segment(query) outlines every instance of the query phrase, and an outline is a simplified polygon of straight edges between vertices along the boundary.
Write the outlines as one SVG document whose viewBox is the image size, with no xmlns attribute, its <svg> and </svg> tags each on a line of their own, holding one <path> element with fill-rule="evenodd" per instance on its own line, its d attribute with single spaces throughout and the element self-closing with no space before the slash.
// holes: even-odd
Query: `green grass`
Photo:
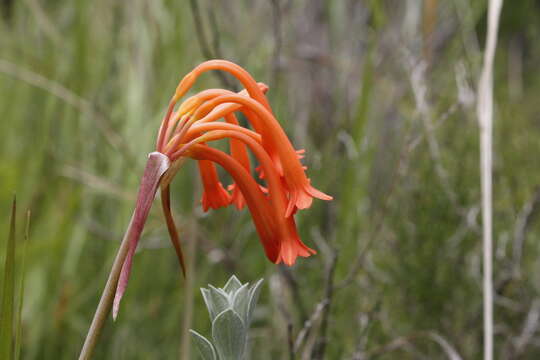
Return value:
<svg viewBox="0 0 540 360">
<path fill-rule="evenodd" d="M 14 197 L 12 205 L 12 209 L 10 217 L 10 225 L 5 254 L 5 263 L 3 267 L 3 288 L 1 300 L 0 327 L 0 355 L 5 359 L 12 359 L 14 355 L 14 341 L 17 330 L 15 327 L 15 315 L 16 311 L 15 306 L 15 266 L 16 244 L 16 201 Z"/>
</svg>

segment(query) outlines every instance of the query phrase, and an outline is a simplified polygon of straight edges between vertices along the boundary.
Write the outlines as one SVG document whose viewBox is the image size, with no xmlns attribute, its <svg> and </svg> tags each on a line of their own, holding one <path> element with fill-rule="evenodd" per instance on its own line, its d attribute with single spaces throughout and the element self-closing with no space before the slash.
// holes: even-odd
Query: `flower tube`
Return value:
<svg viewBox="0 0 540 360">
<path fill-rule="evenodd" d="M 233 178 L 235 182 L 240 188 L 245 199 L 266 254 L 269 260 L 273 262 L 277 261 L 280 255 L 280 242 L 279 237 L 280 233 L 276 223 L 269 203 L 255 181 L 240 163 L 230 156 L 216 149 L 203 145 L 195 144 L 188 150 L 186 155 L 197 160 L 208 160 L 216 163 L 222 166 Z"/>
<path fill-rule="evenodd" d="M 210 208 L 215 209 L 228 206 L 231 201 L 231 196 L 223 186 L 218 177 L 217 171 L 213 162 L 205 160 L 199 160 L 198 165 L 200 174 L 204 189 L 202 199 L 201 201 L 203 209 L 206 213 Z"/>
</svg>

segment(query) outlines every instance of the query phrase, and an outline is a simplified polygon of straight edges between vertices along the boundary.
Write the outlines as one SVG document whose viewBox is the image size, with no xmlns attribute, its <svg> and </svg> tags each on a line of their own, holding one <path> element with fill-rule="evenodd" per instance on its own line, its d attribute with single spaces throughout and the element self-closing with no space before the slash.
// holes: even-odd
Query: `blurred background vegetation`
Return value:
<svg viewBox="0 0 540 360">
<path fill-rule="evenodd" d="M 243 282 L 266 278 L 253 325 L 251 345 L 253 359 L 357 359 L 480 359 L 482 350 L 482 317 L 479 165 L 476 93 L 486 28 L 486 1 L 461 0 L 341 0 L 143 1 L 84 1 L 2 0 L 0 27 L 0 226 L 7 237 L 11 197 L 17 193 L 21 221 L 27 208 L 33 211 L 26 265 L 22 352 L 23 359 L 72 359 L 78 354 L 120 240 L 130 218 L 140 175 L 171 95 L 182 76 L 205 59 L 219 57 L 235 61 L 271 87 L 268 96 L 278 118 L 298 148 L 306 148 L 310 176 L 315 186 L 335 197 L 334 202 L 315 201 L 314 206 L 296 217 L 303 240 L 320 252 L 317 256 L 299 261 L 293 268 L 278 267 L 266 261 L 248 214 L 228 208 L 203 214 L 199 204 L 200 189 L 194 164 L 186 167 L 173 183 L 174 208 L 194 277 L 182 280 L 159 206 L 153 208 L 118 320 L 107 325 L 96 354 L 96 359 L 195 359 L 185 332 L 189 326 L 209 335 L 206 311 L 198 288 L 209 283 L 219 286 L 234 272 Z M 494 205 L 496 354 L 499 359 L 537 359 L 540 355 L 540 241 L 540 225 L 534 219 L 540 205 L 540 1 L 532 0 L 507 1 L 503 7 L 495 67 Z M 206 74 L 195 87 L 239 87 L 231 78 Z M 0 258 L 2 265 L 6 248 L 1 241 Z"/>
</svg>

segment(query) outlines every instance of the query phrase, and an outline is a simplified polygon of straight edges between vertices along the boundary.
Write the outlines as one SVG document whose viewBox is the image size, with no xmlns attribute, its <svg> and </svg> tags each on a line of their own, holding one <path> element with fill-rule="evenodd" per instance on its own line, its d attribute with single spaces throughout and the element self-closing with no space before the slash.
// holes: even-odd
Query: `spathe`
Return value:
<svg viewBox="0 0 540 360">
<path fill-rule="evenodd" d="M 130 273 L 134 254 L 154 199 L 162 176 L 170 168 L 170 162 L 167 156 L 158 152 L 153 152 L 149 154 L 147 162 L 142 178 L 137 198 L 136 206 L 131 220 L 126 231 L 126 237 L 124 241 L 127 241 L 128 247 L 118 280 L 113 305 L 113 319 L 116 319 L 119 309 L 119 305 L 126 288 Z"/>
</svg>

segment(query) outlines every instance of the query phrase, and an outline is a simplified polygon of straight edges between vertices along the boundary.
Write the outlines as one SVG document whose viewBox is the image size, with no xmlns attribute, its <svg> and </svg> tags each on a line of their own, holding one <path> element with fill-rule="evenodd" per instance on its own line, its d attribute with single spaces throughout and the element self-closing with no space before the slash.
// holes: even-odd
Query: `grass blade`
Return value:
<svg viewBox="0 0 540 360">
<path fill-rule="evenodd" d="M 16 222 L 15 218 L 16 214 L 16 198 L 14 197 L 12 205 L 9 236 L 8 235 L 4 272 L 4 278 L 2 298 L 2 303 L 0 317 L 0 359 L 12 360 L 13 352 L 13 330 L 14 308 L 15 262 L 15 251 L 16 247 L 15 242 L 15 228 Z"/>
<path fill-rule="evenodd" d="M 27 214 L 25 230 L 24 243 L 22 253 L 21 265 L 20 269 L 22 273 L 21 277 L 19 293 L 17 314 L 15 332 L 16 330 L 15 338 L 14 359 L 16 360 L 20 359 L 21 344 L 22 338 L 22 314 L 24 294 L 25 274 L 25 266 L 29 235 L 29 231 L 30 219 L 31 214 L 28 210 Z"/>
</svg>

